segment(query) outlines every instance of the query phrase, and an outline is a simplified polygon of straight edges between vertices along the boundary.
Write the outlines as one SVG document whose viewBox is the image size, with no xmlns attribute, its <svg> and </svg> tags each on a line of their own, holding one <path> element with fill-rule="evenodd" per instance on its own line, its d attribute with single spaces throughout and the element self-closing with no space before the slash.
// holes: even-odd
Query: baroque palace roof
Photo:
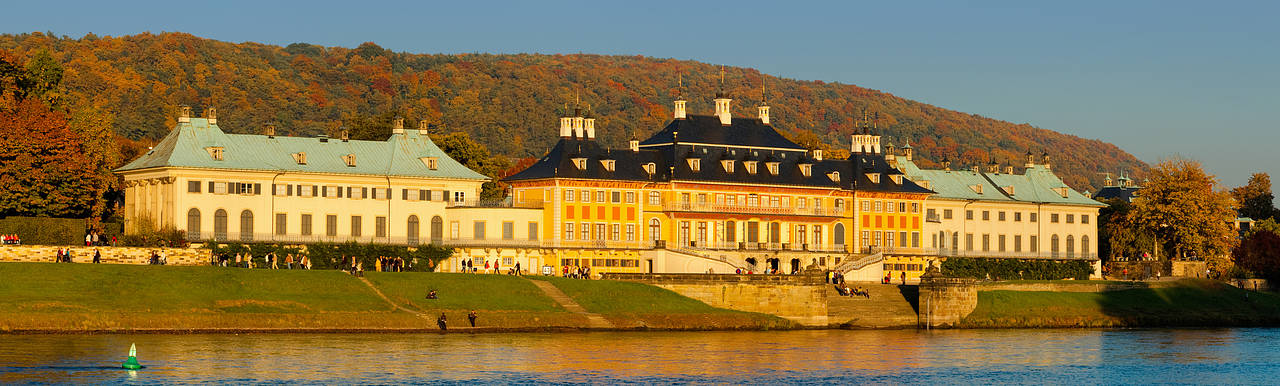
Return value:
<svg viewBox="0 0 1280 386">
<path fill-rule="evenodd" d="M 903 157 L 897 157 L 895 163 L 911 178 L 922 182 L 928 181 L 929 187 L 938 193 L 931 198 L 942 199 L 988 201 L 999 202 L 1017 202 L 1090 206 L 1106 206 L 1072 189 L 1053 173 L 1047 164 L 1028 163 L 1023 174 L 978 171 L 972 170 L 951 170 L 921 169 L 913 161 Z"/>
<path fill-rule="evenodd" d="M 205 118 L 188 118 L 189 122 L 179 122 L 172 131 L 149 151 L 137 159 L 116 170 L 121 172 L 170 167 L 258 171 L 392 176 L 431 178 L 487 180 L 486 176 L 471 170 L 449 157 L 425 135 L 416 130 L 398 131 L 385 141 L 345 140 L 334 138 L 297 137 L 226 133 L 216 124 Z M 215 149 L 221 153 L 219 158 L 212 155 Z M 428 159 L 435 164 L 434 170 L 428 166 Z"/>
<path fill-rule="evenodd" d="M 598 144 L 591 135 L 570 134 L 561 138 L 548 153 L 526 169 L 504 179 L 508 182 L 556 178 L 647 182 L 663 182 L 672 181 L 794 186 L 798 187 L 927 194 L 933 192 L 907 179 L 891 177 L 903 173 L 889 165 L 881 153 L 855 153 L 847 159 L 822 159 L 781 135 L 770 125 L 757 118 L 732 118 L 726 126 L 717 115 L 689 115 L 671 121 L 667 126 L 649 138 L 632 144 L 632 149 L 608 149 Z M 645 168 L 651 163 L 652 173 Z M 585 169 L 578 167 L 585 161 Z"/>
</svg>

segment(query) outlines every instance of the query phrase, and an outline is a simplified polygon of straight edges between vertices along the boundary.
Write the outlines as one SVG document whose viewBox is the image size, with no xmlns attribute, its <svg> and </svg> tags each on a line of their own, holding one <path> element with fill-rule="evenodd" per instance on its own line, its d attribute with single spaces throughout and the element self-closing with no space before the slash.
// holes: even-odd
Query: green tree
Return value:
<svg viewBox="0 0 1280 386">
<path fill-rule="evenodd" d="M 1230 191 L 1232 196 L 1236 200 L 1239 216 L 1260 220 L 1276 217 L 1277 211 L 1273 203 L 1274 197 L 1268 173 L 1254 173 L 1249 179 L 1246 185 L 1235 188 Z"/>
<path fill-rule="evenodd" d="M 510 161 L 504 158 L 492 156 L 486 147 L 475 141 L 466 132 L 453 132 L 435 137 L 431 139 L 450 157 L 467 167 L 493 179 L 509 167 Z M 492 180 L 483 184 L 480 199 L 487 201 L 497 200 L 503 198 L 505 194 L 505 187 L 499 182 Z"/>
<path fill-rule="evenodd" d="M 1232 266 L 1229 254 L 1236 240 L 1236 236 L 1229 223 L 1236 215 L 1233 209 L 1233 201 L 1228 192 L 1216 190 L 1217 182 L 1215 177 L 1205 172 L 1199 163 L 1190 159 L 1176 158 L 1159 162 L 1151 172 L 1147 185 L 1135 200 L 1132 214 L 1133 225 L 1138 232 L 1149 232 L 1156 235 L 1166 251 L 1175 251 L 1177 257 L 1192 256 L 1202 257 L 1208 262 L 1209 268 L 1220 274 L 1228 272 Z"/>
<path fill-rule="evenodd" d="M 18 86 L 21 91 L 20 99 L 34 98 L 42 101 L 54 108 L 61 108 L 62 97 L 59 88 L 63 78 L 63 69 L 60 63 L 51 56 L 48 50 L 42 49 L 30 60 L 25 65 L 25 75 L 20 78 Z"/>
<path fill-rule="evenodd" d="M 1152 253 L 1158 255 L 1165 255 L 1153 249 L 1157 247 L 1154 233 L 1142 230 L 1135 222 L 1133 214 L 1134 205 L 1123 200 L 1110 200 L 1107 207 L 1101 209 L 1098 216 L 1099 242 L 1099 256 L 1105 261 L 1118 257 L 1138 257 L 1144 252 Z"/>
</svg>

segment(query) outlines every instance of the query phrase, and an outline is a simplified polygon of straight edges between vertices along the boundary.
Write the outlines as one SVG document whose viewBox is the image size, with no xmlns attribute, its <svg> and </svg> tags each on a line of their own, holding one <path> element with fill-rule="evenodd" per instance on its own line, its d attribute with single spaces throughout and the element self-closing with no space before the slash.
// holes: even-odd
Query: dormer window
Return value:
<svg viewBox="0 0 1280 386">
<path fill-rule="evenodd" d="M 757 171 L 757 161 L 744 161 L 744 165 L 746 169 L 749 174 L 755 174 Z"/>
<path fill-rule="evenodd" d="M 873 183 L 877 184 L 880 183 L 880 178 L 881 174 L 879 173 L 867 173 L 866 175 L 869 180 Z"/>
<path fill-rule="evenodd" d="M 601 163 L 605 170 L 612 172 L 615 170 L 616 162 L 615 160 L 600 160 Z"/>
<path fill-rule="evenodd" d="M 306 153 L 304 152 L 299 152 L 297 153 L 293 153 L 292 155 L 295 161 L 298 165 L 305 165 L 307 164 Z"/>
<path fill-rule="evenodd" d="M 696 158 L 689 158 L 688 157 L 687 162 L 691 171 L 696 172 L 700 172 L 700 159 Z"/>
<path fill-rule="evenodd" d="M 834 182 L 838 182 L 840 181 L 840 177 L 839 172 L 834 172 L 829 173 L 828 176 L 830 180 Z"/>
<path fill-rule="evenodd" d="M 438 170 L 438 157 L 422 157 L 420 159 L 429 170 Z"/>
<path fill-rule="evenodd" d="M 766 165 L 768 170 L 771 175 L 775 175 L 776 176 L 779 172 L 779 165 L 781 165 L 777 162 L 767 162 Z"/>
<path fill-rule="evenodd" d="M 587 159 L 585 158 L 573 158 L 572 161 L 576 168 L 580 170 L 586 170 L 587 166 Z"/>
<path fill-rule="evenodd" d="M 223 161 L 223 153 L 224 147 L 208 147 L 206 149 L 214 161 Z"/>
<path fill-rule="evenodd" d="M 893 182 L 898 185 L 902 184 L 903 179 L 902 175 L 891 175 L 890 177 Z"/>
<path fill-rule="evenodd" d="M 734 173 L 735 166 L 735 162 L 732 160 L 722 160 L 721 163 L 723 168 L 726 173 L 730 173 L 730 174 Z"/>
<path fill-rule="evenodd" d="M 354 154 L 349 154 L 347 155 L 342 157 L 343 160 L 345 164 L 349 167 L 355 167 L 356 165 L 356 155 Z"/>
<path fill-rule="evenodd" d="M 1014 186 L 1011 185 L 1003 187 L 1003 190 L 1009 195 L 1014 195 Z"/>
<path fill-rule="evenodd" d="M 643 167 L 647 174 L 652 175 L 655 173 L 656 169 L 656 164 L 652 162 L 648 163 L 646 163 Z"/>
<path fill-rule="evenodd" d="M 971 190 L 978 194 L 983 194 L 983 186 L 980 184 L 975 184 L 969 186 Z"/>
<path fill-rule="evenodd" d="M 802 175 L 807 178 L 812 176 L 812 164 L 802 164 L 800 165 L 799 165 Z"/>
<path fill-rule="evenodd" d="M 1068 187 L 1061 187 L 1057 188 L 1052 189 L 1057 193 L 1063 198 L 1067 198 L 1069 189 Z"/>
</svg>

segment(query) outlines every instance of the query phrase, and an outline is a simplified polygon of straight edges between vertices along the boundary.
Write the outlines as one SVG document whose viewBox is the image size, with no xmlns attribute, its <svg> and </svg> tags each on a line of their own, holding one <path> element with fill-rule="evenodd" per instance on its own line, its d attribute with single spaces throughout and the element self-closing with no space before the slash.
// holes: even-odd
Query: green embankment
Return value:
<svg viewBox="0 0 1280 386">
<path fill-rule="evenodd" d="M 1168 326 L 1240 326 L 1273 325 L 1280 323 L 1280 294 L 1241 290 L 1216 281 L 1190 279 L 1166 287 L 1100 292 L 979 291 L 977 308 L 960 323 L 959 327 L 1145 327 Z"/>
<path fill-rule="evenodd" d="M 233 268 L 33 263 L 0 263 L 0 331 L 49 331 L 56 332 L 153 330 L 174 331 L 250 331 L 267 330 L 332 331 L 436 329 L 435 317 L 444 312 L 452 328 L 465 325 L 468 311 L 478 312 L 477 326 L 489 330 L 533 330 L 553 328 L 579 328 L 588 325 L 584 315 L 568 312 L 525 278 L 501 275 L 476 275 L 437 273 L 367 273 L 367 279 L 387 300 L 357 278 L 338 271 L 267 270 Z M 597 298 L 617 295 L 631 298 L 616 301 L 641 317 L 610 313 L 620 328 L 645 326 L 678 329 L 736 328 L 774 328 L 778 318 L 716 309 L 673 293 L 652 296 L 664 290 L 639 284 L 598 281 L 577 281 L 571 296 L 586 304 L 606 303 Z M 686 318 L 665 324 L 648 322 L 652 315 L 679 309 Z M 435 288 L 439 299 L 426 300 L 427 291 Z M 614 290 L 621 283 L 628 291 Z"/>
</svg>

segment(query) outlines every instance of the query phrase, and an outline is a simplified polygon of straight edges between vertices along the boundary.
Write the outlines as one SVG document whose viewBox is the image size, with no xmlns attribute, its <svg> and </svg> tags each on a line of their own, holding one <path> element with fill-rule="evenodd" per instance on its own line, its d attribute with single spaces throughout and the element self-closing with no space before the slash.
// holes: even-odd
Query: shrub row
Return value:
<svg viewBox="0 0 1280 386">
<path fill-rule="evenodd" d="M 945 276 L 1000 280 L 1055 280 L 1072 278 L 1079 280 L 1087 280 L 1094 269 L 1089 262 L 1080 260 L 1062 261 L 980 258 L 952 257 L 944 261 L 941 267 L 941 271 Z"/>
<path fill-rule="evenodd" d="M 24 244 L 35 245 L 83 245 L 87 229 L 86 219 L 38 217 L 25 217 L 12 216 L 0 218 L 0 233 L 5 235 L 14 234 L 18 235 Z M 103 235 L 108 241 L 113 235 L 121 235 L 122 223 L 102 223 Z"/>
<path fill-rule="evenodd" d="M 293 254 L 296 260 L 299 256 L 307 256 L 311 261 L 314 269 L 344 269 L 348 267 L 340 267 L 344 257 L 357 259 L 368 272 L 374 270 L 376 259 L 380 257 L 401 258 L 405 263 L 404 270 L 427 272 L 434 271 L 438 264 L 452 255 L 453 249 L 432 244 L 412 247 L 378 244 L 364 244 L 353 242 L 345 243 L 316 243 L 301 245 L 269 243 L 206 243 L 205 247 L 211 249 L 215 257 L 222 256 L 233 260 L 236 254 L 250 254 L 256 266 L 267 267 L 266 254 L 273 253 L 282 260 L 289 254 Z"/>
</svg>

